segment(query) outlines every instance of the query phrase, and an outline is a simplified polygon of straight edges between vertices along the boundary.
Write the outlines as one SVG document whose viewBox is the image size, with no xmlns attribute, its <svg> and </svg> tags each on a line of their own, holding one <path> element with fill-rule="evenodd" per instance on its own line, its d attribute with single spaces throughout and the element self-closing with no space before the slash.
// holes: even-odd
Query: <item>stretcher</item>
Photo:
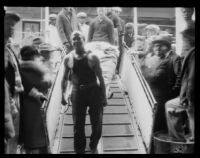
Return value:
<svg viewBox="0 0 200 158">
<path fill-rule="evenodd" d="M 119 55 L 119 51 L 117 47 L 109 44 L 110 43 L 102 42 L 90 42 L 92 43 L 87 43 L 85 47 L 86 51 L 90 51 L 94 54 L 99 58 L 100 64 L 102 71 L 102 73 L 104 80 L 106 88 L 106 93 L 108 99 L 110 97 L 112 93 L 110 92 L 110 88 L 109 88 L 113 78 L 114 78 L 117 64 L 118 59 Z"/>
</svg>

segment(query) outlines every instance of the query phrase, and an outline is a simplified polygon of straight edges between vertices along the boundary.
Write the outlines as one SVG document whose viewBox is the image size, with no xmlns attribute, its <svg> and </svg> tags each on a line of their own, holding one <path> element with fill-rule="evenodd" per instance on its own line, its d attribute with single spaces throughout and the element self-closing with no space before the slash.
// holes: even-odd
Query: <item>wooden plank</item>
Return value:
<svg viewBox="0 0 200 158">
<path fill-rule="evenodd" d="M 117 115 L 104 115 L 103 118 L 103 124 L 131 124 L 131 122 L 130 118 L 128 114 L 121 114 Z M 73 124 L 72 117 L 72 115 L 65 115 L 64 118 L 64 124 Z M 89 124 L 90 124 L 89 115 L 87 115 L 86 118 L 86 125 Z"/>
<path fill-rule="evenodd" d="M 74 152 L 74 138 L 62 138 L 59 151 L 63 153 L 64 152 Z M 86 140 L 87 141 L 86 146 L 86 151 L 85 149 L 86 153 L 88 151 L 90 151 L 89 145 L 89 141 L 90 141 L 88 137 Z"/>
<path fill-rule="evenodd" d="M 103 125 L 103 137 L 108 136 L 134 136 L 133 130 L 130 125 Z"/>
<path fill-rule="evenodd" d="M 128 110 L 126 106 L 106 106 L 104 109 L 104 114 L 128 114 Z"/>
<path fill-rule="evenodd" d="M 119 88 L 111 88 L 111 91 L 114 92 L 121 92 L 121 89 Z"/>
<path fill-rule="evenodd" d="M 103 123 L 104 125 L 109 124 L 131 124 L 131 122 L 130 118 L 128 114 L 121 114 L 117 115 L 104 115 L 103 118 Z"/>
<path fill-rule="evenodd" d="M 113 136 L 117 137 L 115 136 L 134 136 L 133 130 L 132 129 L 130 125 L 103 125 L 103 129 L 102 136 L 104 137 Z M 63 138 L 72 138 L 74 135 L 73 129 L 73 125 L 68 125 L 66 126 L 67 125 L 63 126 L 63 128 L 61 136 Z M 86 125 L 85 127 L 85 131 L 86 137 L 88 137 L 89 138 L 91 134 L 91 125 Z"/>
<path fill-rule="evenodd" d="M 119 88 L 118 84 L 116 83 L 111 83 L 110 86 L 110 88 Z"/>
<path fill-rule="evenodd" d="M 110 138 L 108 137 L 104 138 L 103 136 L 102 140 L 103 138 L 103 149 L 106 150 L 134 150 L 138 149 L 137 141 L 135 137 L 110 137 Z"/>
<path fill-rule="evenodd" d="M 137 148 L 136 150 L 124 151 L 104 151 L 103 154 L 140 154 Z"/>
<path fill-rule="evenodd" d="M 127 114 L 128 112 L 128 110 L 126 106 L 106 106 L 104 109 L 104 114 Z M 72 115 L 72 110 L 73 109 L 69 108 L 66 114 L 68 115 Z M 87 115 L 89 115 L 88 112 L 87 110 Z"/>
<path fill-rule="evenodd" d="M 113 92 L 112 100 L 113 99 L 123 99 L 123 94 L 120 92 Z"/>
<path fill-rule="evenodd" d="M 108 99 L 108 106 L 114 106 L 112 105 L 117 106 L 125 106 L 125 103 L 123 99 L 115 99 L 111 98 L 113 99 Z"/>
</svg>

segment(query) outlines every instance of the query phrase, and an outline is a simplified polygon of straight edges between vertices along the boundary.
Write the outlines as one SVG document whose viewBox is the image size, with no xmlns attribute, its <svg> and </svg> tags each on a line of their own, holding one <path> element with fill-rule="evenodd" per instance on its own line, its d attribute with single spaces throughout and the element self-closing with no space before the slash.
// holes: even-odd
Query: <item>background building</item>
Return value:
<svg viewBox="0 0 200 158">
<path fill-rule="evenodd" d="M 26 35 L 28 34 L 32 34 L 41 36 L 42 38 L 44 37 L 45 25 L 49 22 L 45 22 L 45 8 L 43 7 L 6 7 L 7 10 L 19 13 L 21 16 L 21 20 L 16 26 L 16 32 L 15 30 L 13 41 L 17 43 L 21 46 L 21 43 Z M 160 26 L 162 31 L 166 31 L 166 30 L 174 35 L 175 35 L 175 8 L 150 8 L 148 7 L 144 8 L 140 7 L 136 10 L 138 10 L 138 23 L 152 24 L 156 24 Z M 125 20 L 126 24 L 128 22 L 133 22 L 133 8 L 129 7 L 122 7 L 122 12 L 120 16 L 121 18 Z M 77 13 L 81 11 L 85 12 L 87 13 L 89 18 L 88 19 L 89 21 L 93 19 L 93 18 L 97 16 L 96 9 L 96 7 L 77 7 L 75 8 L 77 12 Z M 56 14 L 60 11 L 62 7 L 49 7 L 49 14 L 54 13 Z"/>
</svg>

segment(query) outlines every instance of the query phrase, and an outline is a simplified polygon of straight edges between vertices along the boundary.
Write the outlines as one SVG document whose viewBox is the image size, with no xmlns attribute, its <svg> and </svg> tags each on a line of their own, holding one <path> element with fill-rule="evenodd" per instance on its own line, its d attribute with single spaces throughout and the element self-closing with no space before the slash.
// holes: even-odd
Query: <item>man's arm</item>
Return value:
<svg viewBox="0 0 200 158">
<path fill-rule="evenodd" d="M 66 104 L 65 95 L 66 90 L 68 82 L 68 76 L 69 70 L 70 70 L 68 66 L 69 56 L 66 56 L 64 60 L 64 71 L 61 83 L 62 93 L 62 104 L 65 105 Z"/>
<path fill-rule="evenodd" d="M 93 67 L 95 72 L 99 80 L 101 89 L 102 91 L 101 90 L 103 99 L 103 105 L 106 106 L 107 104 L 106 96 L 106 92 L 104 80 L 102 73 L 101 67 L 100 66 L 100 62 L 97 56 L 93 55 L 92 55 L 91 59 L 92 57 Z"/>
<path fill-rule="evenodd" d="M 109 21 L 107 27 L 108 36 L 110 44 L 112 44 L 113 46 L 114 42 L 114 38 L 113 34 L 114 32 L 114 26 L 112 22 L 113 21 Z"/>
<path fill-rule="evenodd" d="M 177 57 L 176 58 L 173 62 L 173 67 L 176 78 L 174 85 L 172 88 L 172 90 L 175 94 L 179 95 L 181 84 L 181 65 L 182 67 L 181 63 L 181 59 L 179 56 Z"/>
<path fill-rule="evenodd" d="M 93 37 L 94 31 L 94 23 L 92 22 L 89 27 L 88 37 L 87 41 L 88 39 L 88 42 L 91 42 Z"/>
<path fill-rule="evenodd" d="M 56 22 L 56 26 L 58 31 L 59 36 L 62 42 L 62 44 L 64 44 L 68 42 L 68 40 L 65 34 L 64 29 L 64 22 L 65 22 L 62 16 L 60 14 L 57 18 Z"/>
</svg>

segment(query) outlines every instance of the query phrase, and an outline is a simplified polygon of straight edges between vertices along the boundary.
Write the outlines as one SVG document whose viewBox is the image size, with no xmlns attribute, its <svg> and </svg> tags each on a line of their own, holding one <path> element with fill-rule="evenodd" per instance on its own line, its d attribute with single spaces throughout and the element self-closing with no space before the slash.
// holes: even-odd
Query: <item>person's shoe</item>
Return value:
<svg viewBox="0 0 200 158">
<path fill-rule="evenodd" d="M 98 150 L 96 149 L 98 148 L 93 148 L 95 149 L 91 149 L 91 154 L 99 154 Z"/>
</svg>

